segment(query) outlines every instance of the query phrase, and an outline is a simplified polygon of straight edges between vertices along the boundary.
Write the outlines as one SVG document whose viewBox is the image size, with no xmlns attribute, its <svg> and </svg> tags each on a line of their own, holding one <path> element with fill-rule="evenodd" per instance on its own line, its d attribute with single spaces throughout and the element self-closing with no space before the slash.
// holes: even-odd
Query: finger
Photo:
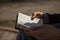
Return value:
<svg viewBox="0 0 60 40">
<path fill-rule="evenodd" d="M 34 27 L 30 29 L 34 31 L 36 30 L 45 29 L 47 27 L 44 23 L 43 25 L 38 26 L 40 27 Z"/>
<path fill-rule="evenodd" d="M 46 29 L 48 29 L 48 26 L 45 24 L 42 25 L 38 27 L 35 27 L 30 29 L 26 29 L 24 30 L 27 34 L 31 34 L 31 35 L 35 33 L 36 32 L 42 32 Z"/>
<path fill-rule="evenodd" d="M 35 12 L 33 13 L 32 14 L 32 18 L 40 18 L 41 14 L 42 13 Z"/>
</svg>

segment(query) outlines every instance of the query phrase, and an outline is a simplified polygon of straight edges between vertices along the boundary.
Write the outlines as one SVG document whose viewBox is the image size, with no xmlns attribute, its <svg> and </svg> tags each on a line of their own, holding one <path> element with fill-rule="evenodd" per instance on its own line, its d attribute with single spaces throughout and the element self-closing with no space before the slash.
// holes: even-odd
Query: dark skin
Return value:
<svg viewBox="0 0 60 40">
<path fill-rule="evenodd" d="M 37 40 L 60 40 L 60 29 L 55 28 L 54 26 L 51 25 L 43 24 L 43 25 L 41 25 L 40 27 L 31 28 L 31 30 L 24 29 L 24 31 L 28 35 L 35 37 Z M 40 30 L 39 32 L 38 30 Z M 37 30 L 38 29 L 38 30 Z M 32 31 L 31 30 L 32 30 Z"/>
</svg>

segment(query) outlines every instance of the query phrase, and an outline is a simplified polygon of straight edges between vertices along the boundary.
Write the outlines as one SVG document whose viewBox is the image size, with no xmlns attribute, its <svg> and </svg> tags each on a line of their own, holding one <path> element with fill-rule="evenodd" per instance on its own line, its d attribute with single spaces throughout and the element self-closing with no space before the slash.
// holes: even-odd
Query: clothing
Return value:
<svg viewBox="0 0 60 40">
<path fill-rule="evenodd" d="M 34 37 L 30 36 L 29 36 L 22 30 L 20 30 L 17 35 L 16 40 L 36 40 Z"/>
<path fill-rule="evenodd" d="M 47 13 L 47 14 L 49 18 L 49 22 L 46 22 L 46 24 L 50 24 L 54 26 L 55 26 L 55 27 L 60 29 L 60 14 L 59 16 L 57 15 L 52 15 Z M 18 32 L 16 40 L 36 40 L 34 37 L 30 36 L 27 35 L 23 30 L 24 29 L 20 29 L 19 34 Z M 45 19 L 45 17 L 43 17 L 43 22 Z M 45 15 L 46 15 L 46 14 L 45 13 Z"/>
<path fill-rule="evenodd" d="M 60 14 L 49 14 L 47 13 L 49 20 L 49 24 L 56 23 L 60 23 Z"/>
</svg>

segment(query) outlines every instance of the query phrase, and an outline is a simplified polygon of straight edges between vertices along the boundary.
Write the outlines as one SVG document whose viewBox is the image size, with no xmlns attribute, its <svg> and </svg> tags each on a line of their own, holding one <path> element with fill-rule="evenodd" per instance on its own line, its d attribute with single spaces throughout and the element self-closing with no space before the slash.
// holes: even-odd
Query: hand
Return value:
<svg viewBox="0 0 60 40">
<path fill-rule="evenodd" d="M 28 30 L 26 29 L 24 30 L 26 34 L 27 33 L 28 35 L 35 37 L 37 40 L 60 40 L 60 30 L 56 28 L 54 26 L 51 26 L 51 25 L 46 25 L 46 24 L 41 25 L 40 27 L 31 28 L 31 30 Z M 32 31 L 31 30 L 32 30 Z M 39 31 L 38 31 L 39 30 Z"/>
<path fill-rule="evenodd" d="M 44 12 L 34 12 L 33 14 L 32 12 L 31 20 L 33 20 L 35 18 L 40 18 L 38 19 L 42 18 L 43 19 L 43 23 L 46 24 L 50 23 L 49 22 L 49 18 L 48 15 L 43 13 Z"/>
<path fill-rule="evenodd" d="M 41 12 L 36 12 L 32 13 L 31 19 L 33 20 L 35 18 L 39 18 L 40 19 L 42 17 L 43 13 Z"/>
</svg>

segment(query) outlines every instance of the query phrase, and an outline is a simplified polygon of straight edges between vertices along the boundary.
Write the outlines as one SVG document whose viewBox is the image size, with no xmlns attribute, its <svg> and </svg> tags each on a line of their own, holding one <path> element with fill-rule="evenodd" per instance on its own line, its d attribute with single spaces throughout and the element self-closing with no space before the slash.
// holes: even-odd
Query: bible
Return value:
<svg viewBox="0 0 60 40">
<path fill-rule="evenodd" d="M 31 16 L 29 16 L 25 14 L 21 13 L 18 13 L 16 19 L 16 23 L 15 27 L 18 29 L 30 29 L 31 28 L 41 26 L 39 25 L 43 24 L 43 20 L 42 19 L 34 18 L 34 20 L 31 20 Z"/>
</svg>

